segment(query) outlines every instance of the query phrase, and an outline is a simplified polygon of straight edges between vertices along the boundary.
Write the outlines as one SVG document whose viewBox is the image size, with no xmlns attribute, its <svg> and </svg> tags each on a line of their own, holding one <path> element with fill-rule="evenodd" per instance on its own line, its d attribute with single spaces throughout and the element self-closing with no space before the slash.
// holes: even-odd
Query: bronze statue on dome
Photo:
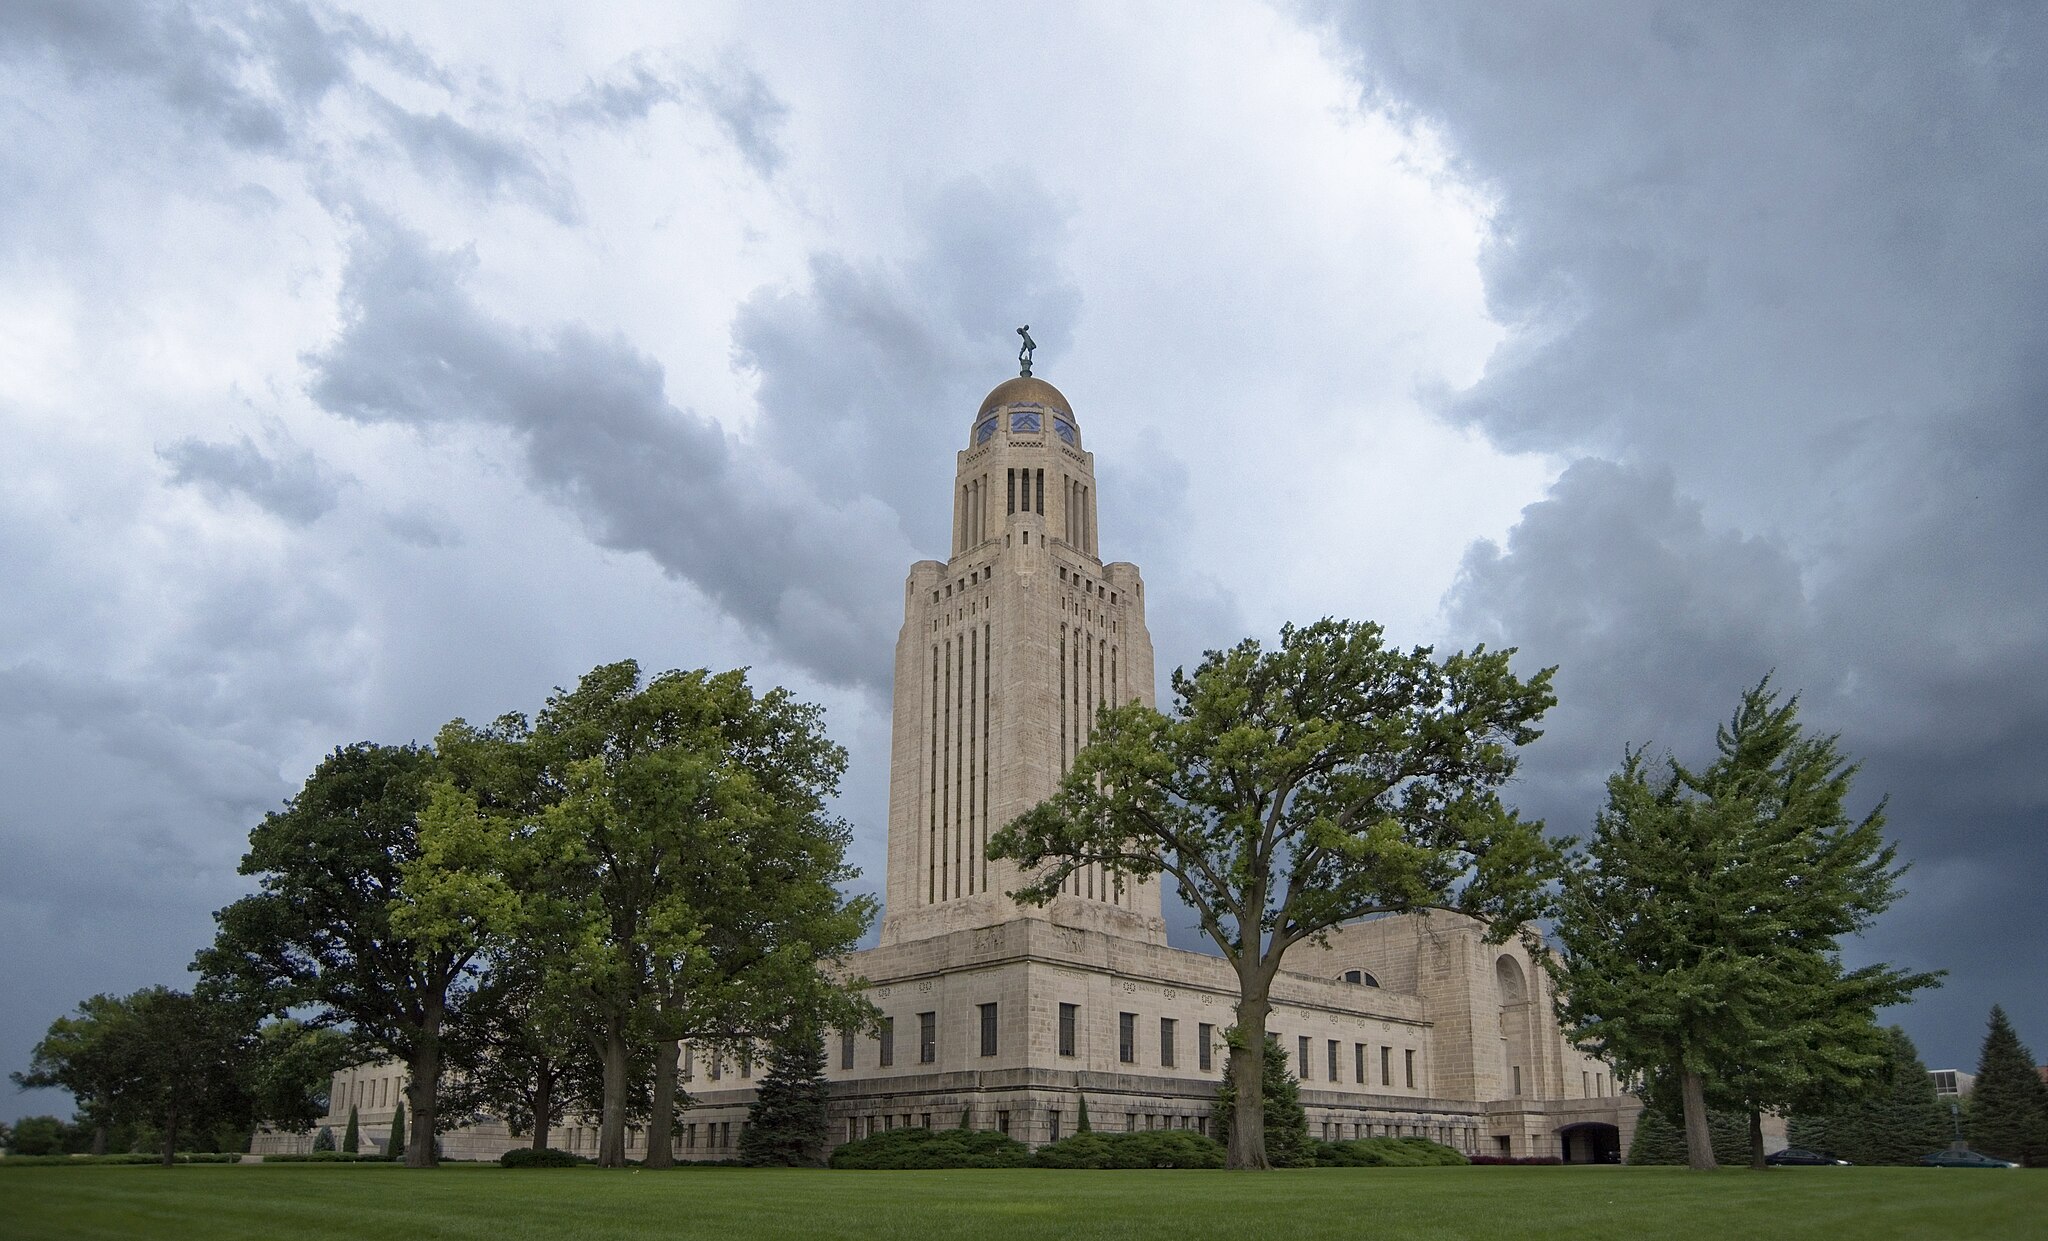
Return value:
<svg viewBox="0 0 2048 1241">
<path fill-rule="evenodd" d="M 1019 357 L 1021 369 L 1019 374 L 1023 377 L 1031 377 L 1032 356 L 1036 346 L 1030 334 L 1029 324 L 1017 329 L 1017 333 L 1022 339 Z"/>
</svg>

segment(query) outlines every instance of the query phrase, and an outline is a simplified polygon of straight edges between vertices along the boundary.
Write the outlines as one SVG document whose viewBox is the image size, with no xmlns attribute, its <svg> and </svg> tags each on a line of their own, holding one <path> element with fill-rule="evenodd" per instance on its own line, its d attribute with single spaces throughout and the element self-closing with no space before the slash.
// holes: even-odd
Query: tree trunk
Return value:
<svg viewBox="0 0 2048 1241">
<path fill-rule="evenodd" d="M 1765 1160 L 1764 1140 L 1760 1108 L 1752 1104 L 1749 1110 L 1749 1131 L 1750 1169 L 1755 1170 L 1766 1170 L 1768 1166 Z"/>
<path fill-rule="evenodd" d="M 178 1126 L 178 1113 L 174 1104 L 166 1111 L 161 1148 L 161 1164 L 166 1167 L 174 1166 Z"/>
<path fill-rule="evenodd" d="M 1230 1050 L 1229 1065 L 1234 1101 L 1227 1150 L 1227 1168 L 1262 1171 L 1271 1168 L 1265 1150 L 1263 1080 L 1267 1017 L 1271 1009 L 1264 986 L 1241 981 L 1241 994 L 1234 1040 Z"/>
<path fill-rule="evenodd" d="M 435 1147 L 438 1124 L 437 1094 L 441 1063 L 440 1033 L 444 1010 L 443 998 L 436 996 L 428 999 L 419 1039 L 408 1062 L 409 1078 L 405 1092 L 412 1111 L 404 1165 L 411 1168 L 434 1168 L 438 1162 Z"/>
<path fill-rule="evenodd" d="M 532 1148 L 537 1151 L 547 1149 L 551 1130 L 551 1116 L 554 1075 L 552 1066 L 544 1063 L 537 1073 L 533 1098 L 533 1137 Z"/>
<path fill-rule="evenodd" d="M 1713 1149 L 1701 1074 L 1693 1070 L 1683 1070 L 1681 1074 L 1683 1112 L 1689 1167 L 1695 1170 L 1716 1170 L 1718 1166 Z"/>
<path fill-rule="evenodd" d="M 104 1123 L 95 1124 L 91 1150 L 91 1154 L 95 1156 L 105 1156 L 108 1142 L 108 1126 Z"/>
<path fill-rule="evenodd" d="M 677 1067 L 680 1055 L 679 1040 L 662 1040 L 657 1042 L 652 1111 L 648 1127 L 648 1146 L 645 1165 L 654 1168 L 668 1168 L 674 1165 L 673 1136 L 673 1121 L 677 1082 Z"/>
<path fill-rule="evenodd" d="M 607 1020 L 603 1050 L 602 1102 L 598 1164 L 604 1167 L 624 1167 L 626 1162 L 624 1137 L 628 1065 L 628 1048 L 622 1021 L 614 1017 Z"/>
</svg>

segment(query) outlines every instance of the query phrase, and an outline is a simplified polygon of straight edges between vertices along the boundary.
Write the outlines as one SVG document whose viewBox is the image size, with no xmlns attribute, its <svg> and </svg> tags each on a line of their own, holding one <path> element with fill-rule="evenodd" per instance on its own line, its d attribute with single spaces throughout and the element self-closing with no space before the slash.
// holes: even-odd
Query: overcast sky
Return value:
<svg viewBox="0 0 2048 1241">
<path fill-rule="evenodd" d="M 946 550 L 950 473 L 981 395 L 1014 369 L 1015 326 L 1032 324 L 1042 374 L 1071 397 L 1099 464 L 1104 554 L 1142 565 L 1162 674 L 1207 648 L 1325 614 L 1382 621 L 1398 641 L 1518 645 L 1524 670 L 1557 663 L 1560 701 L 1516 791 L 1525 811 L 1582 834 L 1625 744 L 1701 757 L 1742 690 L 1770 671 L 1863 764 L 1856 809 L 1887 795 L 1911 893 L 1851 954 L 1951 972 L 1946 987 L 1896 1013 L 1932 1065 L 1971 1067 L 1992 1002 L 2047 1054 L 2048 816 L 2048 352 L 2048 19 L 2036 5 L 1361 4 L 492 6 L 14 0 L 0 9 L 0 804 L 0 1066 L 18 1070 L 47 1023 L 87 994 L 189 980 L 183 967 L 237 894 L 245 834 L 337 743 L 426 739 L 446 720 L 528 710 L 599 662 L 734 667 L 820 700 L 853 761 L 842 799 L 867 888 L 883 881 L 889 668 L 906 569 Z M 67 1108 L 49 1093 L 11 1096 L 0 1116 Z"/>
</svg>

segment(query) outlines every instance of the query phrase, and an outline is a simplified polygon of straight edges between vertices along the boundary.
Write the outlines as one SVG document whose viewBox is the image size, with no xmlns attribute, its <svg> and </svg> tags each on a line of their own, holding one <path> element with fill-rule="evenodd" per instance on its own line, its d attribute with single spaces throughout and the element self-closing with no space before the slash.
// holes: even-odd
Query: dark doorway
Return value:
<svg viewBox="0 0 2048 1241">
<path fill-rule="evenodd" d="M 1565 1127 L 1558 1131 L 1563 1161 L 1567 1163 L 1620 1163 L 1621 1157 L 1618 1128 L 1610 1123 L 1586 1122 Z"/>
</svg>

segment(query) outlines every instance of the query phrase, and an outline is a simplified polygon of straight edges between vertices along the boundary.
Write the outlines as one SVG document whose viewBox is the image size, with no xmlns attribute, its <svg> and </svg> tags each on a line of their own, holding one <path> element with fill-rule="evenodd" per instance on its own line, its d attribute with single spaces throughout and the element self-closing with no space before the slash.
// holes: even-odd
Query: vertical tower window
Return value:
<svg viewBox="0 0 2048 1241">
<path fill-rule="evenodd" d="M 919 1014 L 919 1063 L 924 1064 L 934 1063 L 936 1059 L 936 1012 L 924 1012 Z"/>
<path fill-rule="evenodd" d="M 1356 1083 L 1362 1085 L 1367 1083 L 1366 1044 L 1354 1044 L 1354 1078 Z"/>
<path fill-rule="evenodd" d="M 984 1057 L 994 1057 L 998 1051 L 998 1004 L 992 1002 L 979 1004 L 980 1032 L 980 1054 Z"/>
<path fill-rule="evenodd" d="M 854 1032 L 850 1029 L 841 1031 L 840 1046 L 841 1069 L 850 1071 L 854 1066 Z"/>
<path fill-rule="evenodd" d="M 1060 1003 L 1058 1010 L 1058 1055 L 1070 1057 L 1076 1055 L 1078 1004 Z"/>
<path fill-rule="evenodd" d="M 1416 1062 L 1416 1053 L 1412 1048 L 1404 1052 L 1405 1059 L 1406 1081 L 1407 1088 L 1414 1089 L 1417 1085 Z"/>
<path fill-rule="evenodd" d="M 1341 1080 L 1339 1063 L 1340 1049 L 1340 1042 L 1336 1040 L 1327 1040 L 1327 1078 L 1330 1082 L 1335 1083 Z"/>
<path fill-rule="evenodd" d="M 1312 1080 L 1312 1068 L 1310 1044 L 1310 1038 L 1306 1036 L 1298 1036 L 1298 1073 L 1302 1081 Z"/>
<path fill-rule="evenodd" d="M 1135 1063 L 1136 1040 L 1135 1031 L 1136 1013 L 1122 1012 L 1119 1016 L 1119 1061 L 1123 1063 Z"/>
<path fill-rule="evenodd" d="M 1040 516 L 1044 516 L 1044 470 L 1041 468 L 1036 470 L 1035 513 Z"/>
<path fill-rule="evenodd" d="M 1392 1086 L 1391 1069 L 1391 1048 L 1383 1046 L 1381 1050 L 1380 1079 L 1382 1086 Z"/>
<path fill-rule="evenodd" d="M 1197 1044 L 1198 1060 L 1198 1068 L 1203 1071 L 1211 1071 L 1213 1067 L 1213 1052 L 1214 1026 L 1209 1023 L 1199 1023 Z"/>
<path fill-rule="evenodd" d="M 892 1067 L 894 1058 L 893 1017 L 885 1016 L 881 1019 L 878 1034 L 878 1063 L 880 1067 Z M 714 1060 L 714 1070 L 717 1065 Z"/>
<path fill-rule="evenodd" d="M 1165 1067 L 1174 1067 L 1176 1059 L 1176 1021 L 1171 1018 L 1160 1018 L 1160 1064 Z"/>
<path fill-rule="evenodd" d="M 1017 511 L 1016 476 L 1018 471 L 1014 468 L 1007 470 L 1007 512 L 1012 515 Z"/>
</svg>

